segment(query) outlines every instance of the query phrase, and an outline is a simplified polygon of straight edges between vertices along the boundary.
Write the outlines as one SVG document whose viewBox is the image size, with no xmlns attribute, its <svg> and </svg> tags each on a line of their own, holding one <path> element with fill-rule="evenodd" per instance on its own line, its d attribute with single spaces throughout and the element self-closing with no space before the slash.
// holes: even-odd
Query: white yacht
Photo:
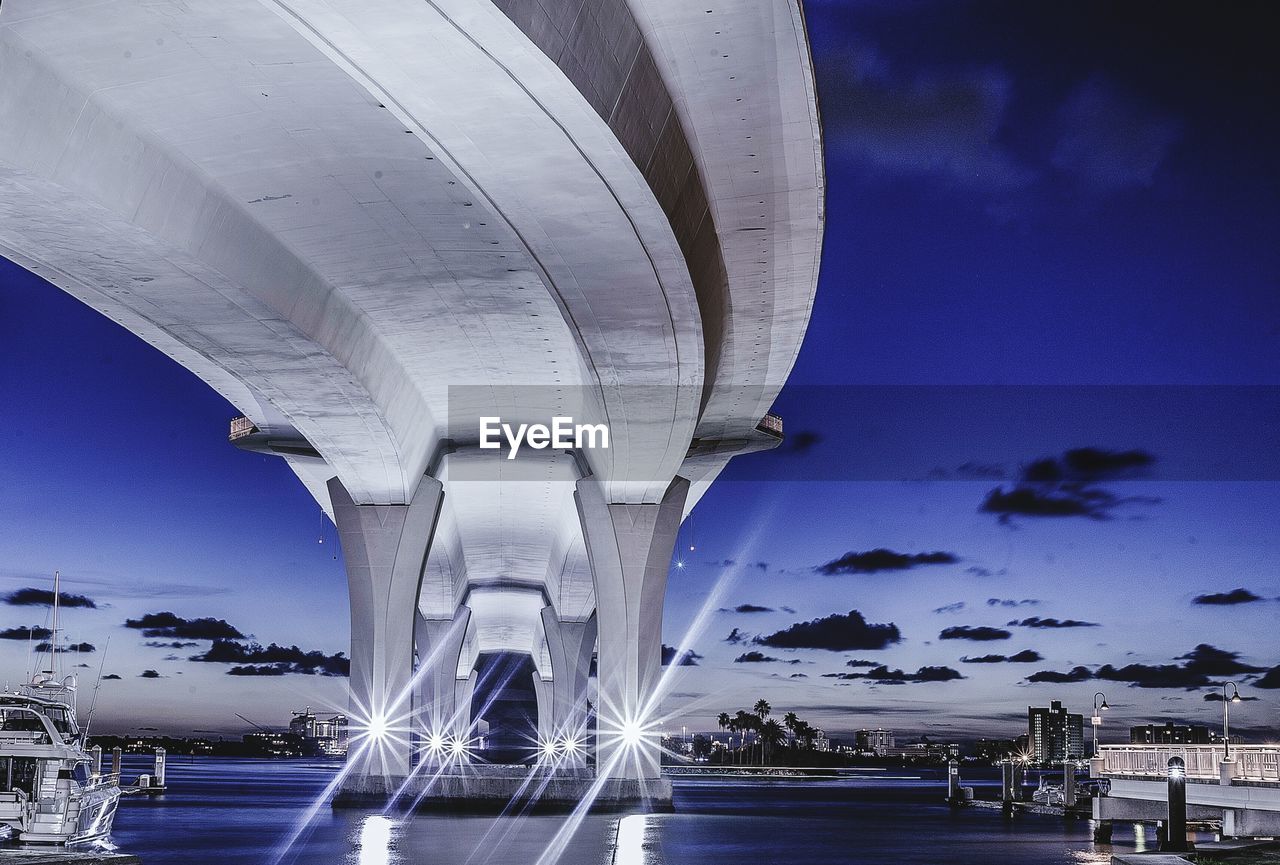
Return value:
<svg viewBox="0 0 1280 865">
<path fill-rule="evenodd" d="M 0 826 L 8 826 L 11 838 L 23 843 L 74 844 L 104 838 L 110 831 L 121 792 L 117 775 L 103 775 L 85 744 L 86 733 L 79 728 L 76 715 L 76 680 L 74 676 L 59 677 L 57 654 L 57 619 L 58 579 L 55 574 L 53 623 L 47 669 L 34 675 L 29 683 L 17 690 L 0 693 Z"/>
</svg>

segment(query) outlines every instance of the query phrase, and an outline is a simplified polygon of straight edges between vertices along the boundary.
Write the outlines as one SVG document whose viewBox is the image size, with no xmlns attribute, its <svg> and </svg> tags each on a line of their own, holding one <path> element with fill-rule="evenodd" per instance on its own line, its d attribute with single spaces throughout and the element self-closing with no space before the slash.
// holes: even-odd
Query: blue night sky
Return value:
<svg viewBox="0 0 1280 865">
<path fill-rule="evenodd" d="M 740 458 L 702 501 L 684 530 L 668 592 L 666 641 L 702 656 L 679 670 L 668 705 L 693 729 L 764 697 L 836 734 L 870 725 L 939 738 L 1016 733 L 1027 706 L 1058 698 L 1080 711 L 1103 689 L 1116 724 L 1171 720 L 1217 723 L 1208 683 L 1234 678 L 1249 701 L 1236 708 L 1233 729 L 1254 739 L 1275 738 L 1280 689 L 1275 623 L 1280 612 L 1280 448 L 1280 196 L 1277 189 L 1280 121 L 1270 109 L 1278 73 L 1261 6 L 1183 9 L 1175 4 L 853 3 L 806 3 L 826 133 L 828 205 L 823 271 L 809 332 L 790 384 L 776 403 L 791 440 L 777 453 Z M 0 594 L 47 584 L 55 567 L 98 608 L 67 610 L 70 637 L 97 647 L 83 662 L 122 678 L 103 683 L 97 729 L 244 730 L 236 711 L 265 724 L 282 724 L 291 708 L 345 705 L 345 679 L 320 676 L 231 677 L 227 665 L 187 661 L 199 649 L 152 646 L 124 621 L 160 611 L 224 620 L 247 637 L 331 653 L 347 650 L 346 587 L 333 528 L 281 460 L 239 452 L 225 442 L 233 407 L 163 355 L 35 277 L 0 259 L 0 389 L 9 413 L 0 433 Z M 43 624 L 44 607 L 0 604 L 0 630 Z M 0 662 L 12 682 L 27 669 L 27 640 L 0 639 Z M 791 626 L 836 615 L 812 629 Z"/>
</svg>

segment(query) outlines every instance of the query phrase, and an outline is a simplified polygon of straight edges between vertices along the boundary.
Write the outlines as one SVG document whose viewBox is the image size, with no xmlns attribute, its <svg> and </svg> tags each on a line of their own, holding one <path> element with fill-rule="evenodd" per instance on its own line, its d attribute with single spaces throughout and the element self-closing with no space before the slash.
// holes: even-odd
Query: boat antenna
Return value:
<svg viewBox="0 0 1280 865">
<path fill-rule="evenodd" d="M 103 652 L 100 662 L 100 666 L 91 701 L 90 706 L 86 715 L 86 721 L 82 733 L 82 742 L 87 745 L 89 729 L 92 723 L 94 713 L 99 691 L 103 678 L 103 672 L 105 665 L 105 659 L 109 650 L 110 640 L 109 636 L 104 645 Z"/>
</svg>

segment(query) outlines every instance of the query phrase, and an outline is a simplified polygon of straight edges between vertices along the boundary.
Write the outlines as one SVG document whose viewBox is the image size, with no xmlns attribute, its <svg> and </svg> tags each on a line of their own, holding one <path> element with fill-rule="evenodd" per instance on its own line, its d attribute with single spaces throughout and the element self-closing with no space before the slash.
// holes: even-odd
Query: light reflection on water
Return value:
<svg viewBox="0 0 1280 865">
<path fill-rule="evenodd" d="M 1033 815 L 1004 819 L 998 810 L 949 808 L 941 802 L 945 781 L 941 778 L 863 778 L 855 782 L 718 779 L 676 783 L 676 813 L 644 816 L 586 815 L 556 865 L 719 865 L 739 859 L 790 865 L 828 865 L 833 862 L 893 862 L 897 865 L 966 865 L 997 861 L 1004 865 L 1100 865 L 1109 861 L 1112 847 L 1092 844 L 1090 823 Z M 146 865 L 261 865 L 336 772 L 335 765 L 297 761 L 175 760 L 170 763 L 169 791 L 153 799 L 131 798 L 122 804 L 113 839 L 121 852 L 138 854 Z M 505 818 L 383 814 L 376 810 L 333 810 L 321 808 L 280 865 L 528 865 L 538 860 L 564 824 L 564 815 L 527 815 Z M 1116 850 L 1134 849 L 1133 830 L 1116 826 Z M 1140 832 L 1137 843 L 1146 846 L 1148 835 Z"/>
<path fill-rule="evenodd" d="M 391 849 L 393 821 L 382 815 L 376 814 L 365 817 L 361 827 L 358 851 L 358 865 L 392 865 L 393 861 Z"/>
</svg>

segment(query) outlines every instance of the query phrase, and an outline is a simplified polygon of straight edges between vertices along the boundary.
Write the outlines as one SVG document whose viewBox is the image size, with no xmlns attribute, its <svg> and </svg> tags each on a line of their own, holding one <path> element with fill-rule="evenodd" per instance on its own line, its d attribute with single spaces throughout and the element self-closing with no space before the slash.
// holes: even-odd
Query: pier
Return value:
<svg viewBox="0 0 1280 865">
<path fill-rule="evenodd" d="M 94 851 L 74 851 L 47 849 L 0 849 L 0 864 L 5 865 L 141 865 L 141 859 L 132 855 Z"/>
</svg>

